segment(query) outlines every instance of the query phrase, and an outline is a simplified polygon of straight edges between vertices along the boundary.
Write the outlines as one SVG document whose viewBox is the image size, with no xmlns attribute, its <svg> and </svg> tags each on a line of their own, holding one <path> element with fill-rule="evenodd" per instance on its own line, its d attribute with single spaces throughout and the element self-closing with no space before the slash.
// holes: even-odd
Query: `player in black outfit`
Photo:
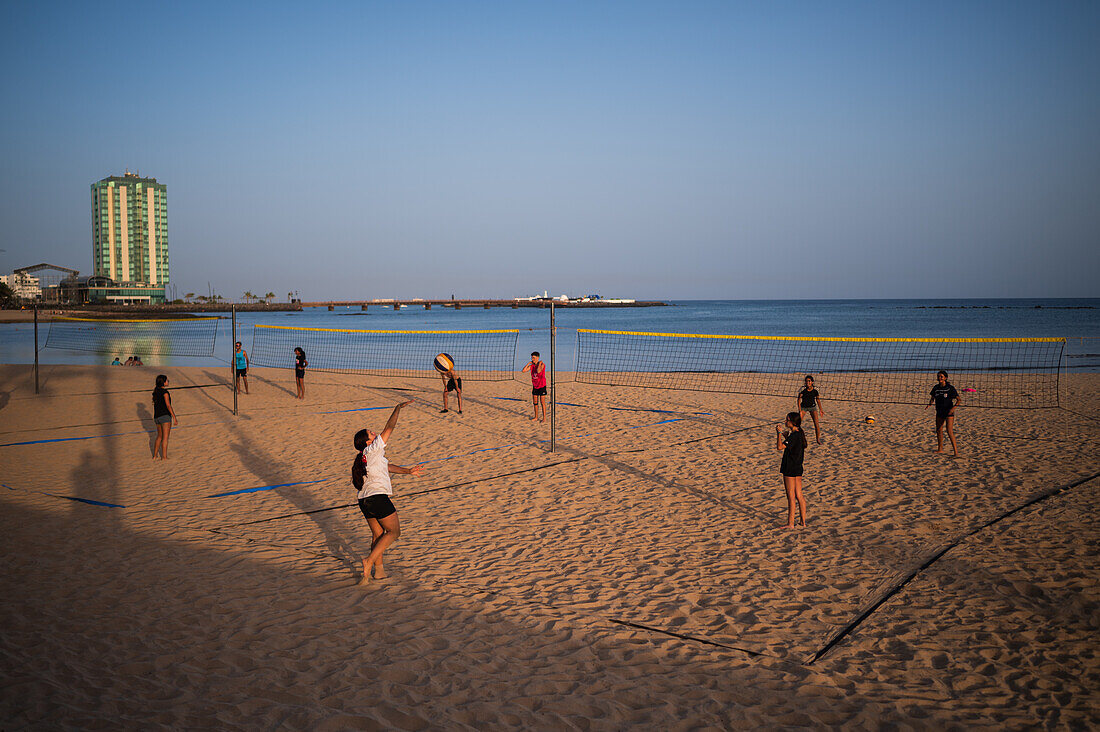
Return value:
<svg viewBox="0 0 1100 732">
<path fill-rule="evenodd" d="M 157 430 L 157 437 L 154 444 L 153 459 L 157 459 L 159 454 L 162 459 L 167 459 L 167 446 L 172 425 L 179 423 L 171 403 L 171 398 L 168 388 L 168 377 L 162 373 L 156 377 L 152 398 L 154 409 L 154 420 Z"/>
<path fill-rule="evenodd" d="M 954 410 L 962 402 L 957 391 L 948 381 L 948 373 L 942 370 L 937 373 L 937 385 L 932 388 L 930 393 L 931 397 L 926 409 L 935 403 L 936 411 L 937 453 L 943 453 L 943 428 L 946 424 L 954 455 L 958 456 L 957 448 L 954 430 Z"/>
<path fill-rule="evenodd" d="M 797 412 L 791 412 L 786 416 L 785 425 L 787 431 L 783 432 L 780 426 L 776 425 L 777 442 L 776 449 L 783 451 L 781 470 L 788 503 L 788 520 L 785 528 L 790 529 L 795 528 L 795 506 L 797 502 L 799 513 L 799 527 L 805 527 L 806 511 L 806 504 L 802 491 L 803 462 L 807 441 L 804 433 L 801 429 L 801 418 Z"/>
<path fill-rule="evenodd" d="M 294 348 L 295 360 L 295 374 L 298 399 L 304 399 L 305 393 L 304 380 L 305 370 L 308 365 L 304 351 L 301 347 Z"/>
<path fill-rule="evenodd" d="M 819 425 L 819 415 L 824 416 L 823 406 L 819 391 L 815 387 L 812 375 L 806 375 L 804 379 L 804 387 L 798 393 L 796 400 L 796 407 L 800 416 L 805 412 L 809 412 L 812 418 L 815 430 L 815 437 L 818 444 L 822 444 Z"/>
</svg>

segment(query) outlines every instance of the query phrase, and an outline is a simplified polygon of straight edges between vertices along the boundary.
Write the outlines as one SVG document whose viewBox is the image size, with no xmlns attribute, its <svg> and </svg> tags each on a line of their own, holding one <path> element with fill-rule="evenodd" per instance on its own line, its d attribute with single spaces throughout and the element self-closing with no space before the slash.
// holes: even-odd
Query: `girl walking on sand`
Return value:
<svg viewBox="0 0 1100 732">
<path fill-rule="evenodd" d="M 776 449 L 783 452 L 781 469 L 788 505 L 788 520 L 784 528 L 790 529 L 795 528 L 795 504 L 797 503 L 799 515 L 799 527 L 805 527 L 806 505 L 802 490 L 803 460 L 807 442 L 804 433 L 801 429 L 801 418 L 797 412 L 787 413 L 785 421 L 786 432 L 782 431 L 780 426 L 776 425 L 777 442 Z"/>
<path fill-rule="evenodd" d="M 943 453 L 943 429 L 946 425 L 954 456 L 958 456 L 954 427 L 955 417 L 954 413 L 961 400 L 957 390 L 948 382 L 948 373 L 942 370 L 937 373 L 937 385 L 932 388 L 930 394 L 930 400 L 926 408 L 935 404 L 936 414 L 937 453 Z"/>
<path fill-rule="evenodd" d="M 152 398 L 154 407 L 154 420 L 157 430 L 157 436 L 154 446 L 153 459 L 156 460 L 159 452 L 161 459 L 167 459 L 167 446 L 172 424 L 178 424 L 178 419 L 174 412 L 169 391 L 166 387 L 168 383 L 168 376 L 161 374 L 156 377 Z"/>
<path fill-rule="evenodd" d="M 367 429 L 361 430 L 354 435 L 354 444 L 358 452 L 353 463 L 351 478 L 357 492 L 358 504 L 369 525 L 372 535 L 371 552 L 363 561 L 363 575 L 360 584 L 367 585 L 372 578 L 381 579 L 387 577 L 383 564 L 383 553 L 401 535 L 398 516 L 391 500 L 393 492 L 389 474 L 393 473 L 419 476 L 422 472 L 422 466 L 404 467 L 390 464 L 385 456 L 385 448 L 396 425 L 401 409 L 411 403 L 411 399 L 398 404 L 391 414 L 382 432 L 377 434 Z"/>
</svg>

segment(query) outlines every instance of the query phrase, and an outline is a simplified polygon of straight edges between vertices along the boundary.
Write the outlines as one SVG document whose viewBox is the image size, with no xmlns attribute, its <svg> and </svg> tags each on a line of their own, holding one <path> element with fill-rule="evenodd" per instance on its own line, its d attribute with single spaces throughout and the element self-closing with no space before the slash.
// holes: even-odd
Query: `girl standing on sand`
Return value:
<svg viewBox="0 0 1100 732">
<path fill-rule="evenodd" d="M 159 452 L 162 459 L 167 459 L 167 446 L 172 424 L 178 424 L 178 420 L 172 407 L 170 393 L 166 387 L 168 383 L 168 376 L 161 374 L 156 377 L 155 387 L 152 393 L 152 397 L 154 408 L 154 420 L 157 430 L 157 436 L 154 446 L 153 459 L 156 460 Z"/>
<path fill-rule="evenodd" d="M 783 432 L 780 426 L 776 425 L 777 440 L 776 445 L 777 451 L 783 451 L 781 469 L 788 505 L 788 521 L 784 528 L 790 529 L 795 528 L 795 505 L 797 501 L 799 516 L 799 527 L 805 527 L 806 505 L 802 490 L 803 460 L 807 443 L 805 435 L 801 428 L 801 418 L 797 412 L 790 412 L 786 417 L 785 424 L 787 431 Z"/>
<path fill-rule="evenodd" d="M 304 383 L 305 368 L 309 365 L 305 357 L 304 350 L 300 347 L 294 348 L 295 360 L 295 375 L 298 399 L 304 399 L 305 392 Z"/>
<path fill-rule="evenodd" d="M 798 392 L 796 405 L 800 419 L 805 411 L 811 414 L 815 430 L 816 444 L 822 444 L 819 428 L 818 414 L 824 416 L 821 397 L 814 385 L 814 378 L 810 375 L 806 375 L 804 381 L 804 387 Z"/>
<path fill-rule="evenodd" d="M 353 463 L 351 478 L 357 492 L 358 504 L 369 525 L 372 535 L 371 552 L 363 561 L 363 576 L 359 584 L 367 585 L 372 577 L 382 579 L 386 577 L 383 564 L 383 553 L 400 535 L 400 527 L 396 510 L 390 498 L 393 494 L 389 473 L 418 475 L 422 474 L 422 466 L 405 467 L 389 464 L 385 456 L 385 448 L 397 423 L 400 410 L 412 402 L 410 400 L 398 404 L 391 414 L 382 432 L 377 434 L 367 429 L 361 430 L 354 435 L 354 444 L 358 452 Z"/>
<path fill-rule="evenodd" d="M 926 409 L 934 403 L 936 408 L 937 453 L 943 453 L 943 430 L 945 423 L 952 447 L 954 456 L 958 456 L 957 448 L 954 431 L 954 410 L 962 402 L 957 391 L 948 381 L 948 375 L 946 371 L 940 370 L 937 374 L 937 385 L 932 388 L 930 393 L 931 397 Z"/>
<path fill-rule="evenodd" d="M 540 361 L 540 355 L 537 351 L 531 353 L 531 361 L 523 367 L 523 372 L 530 371 L 532 383 L 532 398 L 534 414 L 530 419 L 534 420 L 545 421 L 545 399 L 547 392 L 547 382 L 544 363 Z M 543 409 L 541 419 L 539 417 L 539 406 Z"/>
</svg>

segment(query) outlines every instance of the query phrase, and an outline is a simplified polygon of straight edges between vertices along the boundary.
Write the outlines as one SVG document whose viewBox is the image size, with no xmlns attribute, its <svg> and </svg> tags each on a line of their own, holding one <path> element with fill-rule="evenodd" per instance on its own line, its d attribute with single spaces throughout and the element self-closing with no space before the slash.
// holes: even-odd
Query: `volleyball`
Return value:
<svg viewBox="0 0 1100 732">
<path fill-rule="evenodd" d="M 865 417 L 865 423 L 873 425 L 874 423 L 875 425 L 875 419 L 873 416 L 869 415 Z"/>
<path fill-rule="evenodd" d="M 452 369 L 454 365 L 454 361 L 452 357 L 445 353 L 439 353 L 434 360 L 434 365 L 435 369 L 442 373 L 446 373 Z"/>
</svg>

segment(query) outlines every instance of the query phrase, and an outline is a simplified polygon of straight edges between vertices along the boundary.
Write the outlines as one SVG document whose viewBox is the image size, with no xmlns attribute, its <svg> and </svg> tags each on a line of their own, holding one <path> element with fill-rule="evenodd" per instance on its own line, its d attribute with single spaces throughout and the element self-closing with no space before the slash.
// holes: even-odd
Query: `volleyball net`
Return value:
<svg viewBox="0 0 1100 732">
<path fill-rule="evenodd" d="M 584 383 L 794 397 L 810 373 L 823 399 L 880 403 L 926 404 L 938 370 L 945 370 L 967 406 L 1006 408 L 1038 408 L 1059 406 L 1059 378 L 1065 356 L 1065 338 L 980 338 L 976 339 L 779 337 L 654 333 L 578 329 L 576 353 L 576 380 Z"/>
<path fill-rule="evenodd" d="M 166 319 L 133 319 L 59 318 L 51 321 L 44 348 L 92 352 L 123 357 L 151 355 L 209 357 L 214 355 L 219 318 L 215 317 Z"/>
<path fill-rule="evenodd" d="M 453 358 L 458 377 L 473 381 L 500 381 L 513 379 L 518 330 L 457 330 L 449 331 L 347 330 L 255 325 L 250 360 L 253 365 L 293 369 L 295 362 L 294 348 L 299 347 L 305 352 L 310 370 L 382 376 L 438 377 L 433 365 L 436 355 L 444 352 Z"/>
</svg>

